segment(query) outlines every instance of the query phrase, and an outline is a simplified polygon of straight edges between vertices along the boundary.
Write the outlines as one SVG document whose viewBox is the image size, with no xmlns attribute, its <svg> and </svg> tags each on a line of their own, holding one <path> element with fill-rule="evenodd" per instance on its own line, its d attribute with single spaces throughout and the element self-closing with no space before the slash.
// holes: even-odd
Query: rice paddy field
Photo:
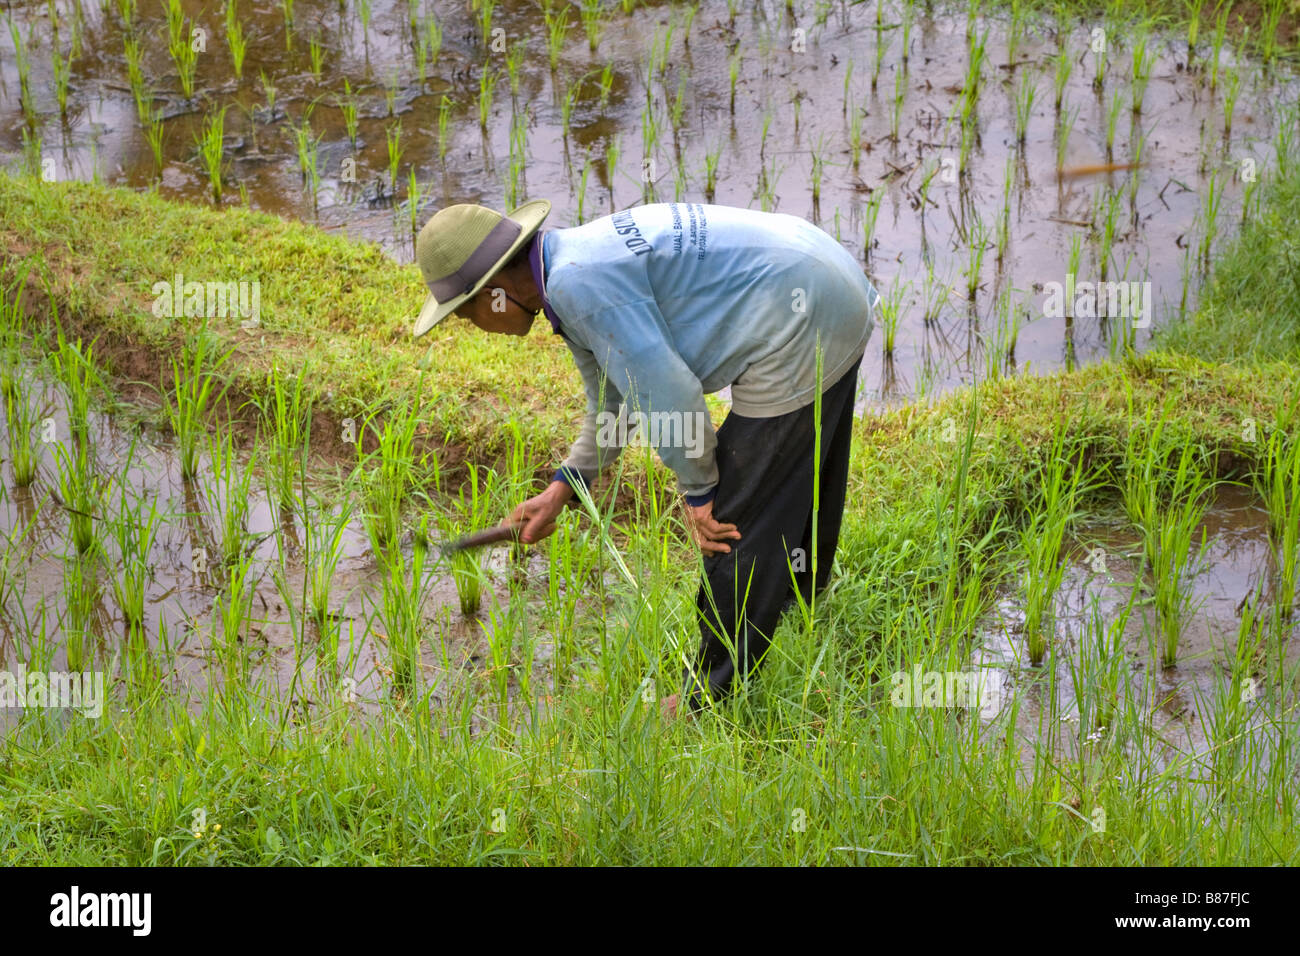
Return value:
<svg viewBox="0 0 1300 956">
<path fill-rule="evenodd" d="M 1277 866 L 1297 862 L 1300 528 L 1300 10 L 1292 0 L 1069 3 L 898 0 L 330 2 L 55 0 L 7 4 L 0 38 L 0 810 L 0 861 L 9 866 L 409 865 Z M 579 374 L 548 328 L 508 342 L 453 319 L 417 342 L 410 329 L 424 297 L 412 239 L 434 210 L 459 201 L 505 209 L 542 196 L 560 227 L 647 202 L 715 202 L 809 217 L 856 255 L 883 299 L 860 379 L 847 511 L 830 586 L 786 615 L 759 675 L 697 719 L 668 721 L 659 708 L 699 643 L 694 596 L 700 572 L 672 475 L 648 448 L 631 449 L 541 544 L 446 556 L 444 541 L 496 523 L 542 486 L 576 434 L 584 406 Z"/>
</svg>

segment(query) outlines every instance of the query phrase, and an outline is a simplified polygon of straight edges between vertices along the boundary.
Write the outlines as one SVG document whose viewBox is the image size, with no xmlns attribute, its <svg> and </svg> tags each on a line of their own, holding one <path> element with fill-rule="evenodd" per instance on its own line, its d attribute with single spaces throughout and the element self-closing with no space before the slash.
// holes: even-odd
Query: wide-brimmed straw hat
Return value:
<svg viewBox="0 0 1300 956">
<path fill-rule="evenodd" d="M 497 271 L 534 235 L 550 211 L 551 203 L 543 198 L 524 203 L 505 216 L 489 208 L 472 204 L 455 204 L 439 210 L 421 229 L 416 242 L 416 259 L 430 293 L 416 321 L 414 335 L 420 337 L 449 315 L 460 305 L 480 291 Z"/>
</svg>

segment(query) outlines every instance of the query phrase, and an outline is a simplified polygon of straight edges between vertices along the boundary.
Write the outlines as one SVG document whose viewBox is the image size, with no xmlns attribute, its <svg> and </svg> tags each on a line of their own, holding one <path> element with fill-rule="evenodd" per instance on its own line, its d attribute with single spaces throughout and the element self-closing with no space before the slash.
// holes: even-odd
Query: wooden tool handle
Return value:
<svg viewBox="0 0 1300 956">
<path fill-rule="evenodd" d="M 495 543 L 508 540 L 516 540 L 523 526 L 522 524 L 507 524 L 491 528 L 468 535 L 451 542 L 444 546 L 444 551 L 448 553 L 476 548 Z"/>
</svg>

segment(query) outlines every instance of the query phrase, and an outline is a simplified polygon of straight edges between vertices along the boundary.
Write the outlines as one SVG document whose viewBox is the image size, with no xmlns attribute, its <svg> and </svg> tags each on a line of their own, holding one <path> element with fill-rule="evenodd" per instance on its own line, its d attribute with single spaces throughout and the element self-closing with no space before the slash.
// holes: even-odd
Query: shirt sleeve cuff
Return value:
<svg viewBox="0 0 1300 956">
<path fill-rule="evenodd" d="M 704 493 L 699 495 L 684 495 L 686 503 L 691 507 L 698 507 L 710 503 L 715 499 L 717 491 L 717 486 Z"/>
<path fill-rule="evenodd" d="M 590 481 L 578 470 L 569 466 L 561 466 L 554 474 L 552 480 L 563 482 L 576 491 L 581 487 L 585 489 L 590 493 Z"/>
</svg>

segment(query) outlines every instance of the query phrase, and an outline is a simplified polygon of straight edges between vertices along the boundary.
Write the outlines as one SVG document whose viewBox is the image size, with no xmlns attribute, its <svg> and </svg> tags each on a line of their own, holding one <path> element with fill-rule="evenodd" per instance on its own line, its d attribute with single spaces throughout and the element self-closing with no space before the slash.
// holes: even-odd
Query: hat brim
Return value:
<svg viewBox="0 0 1300 956">
<path fill-rule="evenodd" d="M 441 303 L 431 294 L 427 298 L 417 318 L 414 329 L 414 337 L 420 337 L 453 313 L 456 308 L 479 293 L 491 279 L 535 234 L 551 210 L 551 202 L 545 199 L 537 199 L 526 202 L 512 211 L 505 217 L 521 225 L 521 233 L 507 250 L 487 271 L 481 280 L 467 292 Z"/>
</svg>

